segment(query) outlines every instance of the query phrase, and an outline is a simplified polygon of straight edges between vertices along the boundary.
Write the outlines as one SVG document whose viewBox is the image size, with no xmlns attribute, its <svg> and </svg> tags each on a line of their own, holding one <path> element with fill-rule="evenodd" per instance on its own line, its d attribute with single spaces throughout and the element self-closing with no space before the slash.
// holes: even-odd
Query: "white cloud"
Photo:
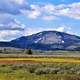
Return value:
<svg viewBox="0 0 80 80">
<path fill-rule="evenodd" d="M 56 10 L 60 10 L 66 8 L 68 6 L 65 4 L 60 4 L 56 6 Z"/>
<path fill-rule="evenodd" d="M 41 13 L 40 8 L 38 5 L 30 5 L 32 10 L 33 11 L 29 11 L 28 16 L 30 18 L 35 19 L 39 16 L 40 16 Z"/>
<path fill-rule="evenodd" d="M 65 33 L 71 32 L 72 28 L 70 26 L 63 24 L 62 25 L 54 30 L 61 32 L 67 32 Z"/>
<path fill-rule="evenodd" d="M 68 5 L 64 4 L 55 5 L 51 4 L 46 4 L 40 8 L 44 9 L 43 10 L 42 13 L 43 15 L 43 13 L 46 14 L 47 17 L 47 14 L 51 16 L 55 15 L 54 16 L 56 15 L 57 17 L 60 16 L 65 16 L 70 18 L 79 19 L 80 19 L 80 2 L 75 2 L 77 3 L 67 4 Z"/>
<path fill-rule="evenodd" d="M 57 19 L 56 16 L 43 16 L 42 19 L 45 20 L 49 21 Z"/>
<path fill-rule="evenodd" d="M 21 5 L 25 3 L 25 0 L 11 0 L 11 1 Z"/>
<path fill-rule="evenodd" d="M 61 16 L 65 16 L 70 18 L 79 19 L 80 19 L 80 2 L 75 2 L 77 3 L 67 4 L 68 5 L 64 4 L 55 5 L 51 4 L 46 4 L 42 6 L 36 5 L 34 4 L 30 5 L 31 9 L 32 10 L 26 11 L 28 10 L 23 11 L 22 9 L 22 13 L 25 14 L 26 14 L 27 17 L 35 19 L 39 17 L 39 16 L 44 18 L 41 19 L 48 20 L 52 19 L 53 20 L 51 17 L 52 16 L 57 16 L 55 17 Z M 48 19 L 48 17 L 49 17 L 49 18 Z"/>
<path fill-rule="evenodd" d="M 74 8 L 79 8 L 80 10 L 80 2 L 76 2 L 78 3 L 73 3 L 68 6 Z"/>
<path fill-rule="evenodd" d="M 33 4 L 29 4 L 28 5 L 27 0 L 0 0 L 0 13 L 7 13 L 13 15 L 19 15 L 19 14 L 27 16 L 29 18 L 35 19 L 39 17 L 40 15 L 40 17 L 44 15 L 45 16 L 49 16 L 47 15 L 54 16 L 56 15 L 57 17 L 60 16 L 65 16 L 76 19 L 80 19 L 80 2 L 77 2 L 69 4 L 65 5 L 67 4 L 62 4 L 56 5 L 49 3 L 51 4 L 45 4 L 40 6 L 40 5 Z"/>
<path fill-rule="evenodd" d="M 3 40 L 7 41 L 5 40 L 11 40 L 19 37 L 23 35 L 23 33 L 25 25 L 20 22 L 16 19 L 15 19 L 11 16 L 7 14 L 0 14 L 0 41 L 5 41 Z"/>
<path fill-rule="evenodd" d="M 21 13 L 27 17 L 33 19 L 35 19 L 39 17 L 41 13 L 40 8 L 38 5 L 30 5 L 31 9 L 32 10 L 28 10 L 24 9 L 26 10 L 21 10 Z"/>
<path fill-rule="evenodd" d="M 24 30 L 24 26 L 25 27 L 22 23 L 15 19 L 11 16 L 6 14 L 0 14 L 0 31 L 3 30 Z"/>
<path fill-rule="evenodd" d="M 21 31 L 19 31 L 15 30 L 17 31 L 9 30 L 4 31 L 6 30 L 2 31 L 0 31 L 0 41 L 9 41 L 13 39 L 17 38 L 23 35 Z"/>
<path fill-rule="evenodd" d="M 76 19 L 80 19 L 80 2 L 76 2 L 78 3 L 67 4 L 69 5 L 63 5 L 63 9 L 62 7 L 61 10 L 59 4 L 58 7 L 56 5 L 57 8 L 54 12 L 55 15 L 64 16 L 65 16 Z"/>
<path fill-rule="evenodd" d="M 37 10 L 36 10 L 29 12 L 27 16 L 32 19 L 36 19 L 40 14 L 41 13 Z"/>
<path fill-rule="evenodd" d="M 11 15 L 17 15 L 21 14 L 20 10 L 25 10 L 23 9 L 30 10 L 30 6 L 28 5 L 26 0 L 0 0 L 0 13 L 7 13 Z"/>
<path fill-rule="evenodd" d="M 74 8 L 67 8 L 60 10 L 55 14 L 65 16 L 76 19 L 80 19 L 80 9 Z"/>
<path fill-rule="evenodd" d="M 65 31 L 65 27 L 63 26 L 61 27 L 56 28 L 58 29 L 54 29 L 57 31 L 64 32 Z"/>
<path fill-rule="evenodd" d="M 43 10 L 49 13 L 53 13 L 54 9 L 55 11 L 55 6 L 52 4 L 46 4 L 43 8 Z"/>
</svg>

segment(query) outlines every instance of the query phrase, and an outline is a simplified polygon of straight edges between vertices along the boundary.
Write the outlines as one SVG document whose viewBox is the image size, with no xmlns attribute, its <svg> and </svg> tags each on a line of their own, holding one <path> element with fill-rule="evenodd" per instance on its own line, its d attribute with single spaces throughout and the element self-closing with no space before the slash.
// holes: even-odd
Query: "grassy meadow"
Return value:
<svg viewBox="0 0 80 80">
<path fill-rule="evenodd" d="M 38 51 L 32 50 L 32 53 L 31 54 L 27 53 L 30 51 L 26 50 L 16 49 L 10 48 L 6 48 L 8 49 L 1 48 L 0 53 L 0 80 L 80 80 L 80 75 L 79 77 L 80 73 L 80 51 Z"/>
<path fill-rule="evenodd" d="M 67 63 L 66 65 L 66 63 L 62 64 L 63 63 L 57 63 L 59 64 L 56 63 L 52 64 L 54 63 L 48 64 L 38 64 L 40 63 L 36 64 L 32 64 L 28 63 L 30 64 L 11 64 L 7 65 L 9 64 L 4 64 L 0 65 L 0 80 L 80 80 L 80 75 L 79 77 L 80 73 L 80 64 L 71 64 Z"/>
</svg>

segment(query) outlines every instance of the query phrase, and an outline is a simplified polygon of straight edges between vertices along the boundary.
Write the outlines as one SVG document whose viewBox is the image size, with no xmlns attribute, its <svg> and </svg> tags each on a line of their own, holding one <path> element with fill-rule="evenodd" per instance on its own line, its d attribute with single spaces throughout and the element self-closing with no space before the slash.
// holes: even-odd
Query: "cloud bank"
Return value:
<svg viewBox="0 0 80 80">
<path fill-rule="evenodd" d="M 62 31 L 62 32 L 66 30 L 64 29 L 68 30 L 63 26 L 59 27 L 55 29 L 53 28 L 37 28 L 35 27 L 34 29 L 28 28 L 26 28 L 26 25 L 25 25 L 19 21 L 17 20 L 15 16 L 19 16 L 22 15 L 29 19 L 33 20 L 36 19 L 40 19 L 46 21 L 50 21 L 55 20 L 59 17 L 62 16 L 74 19 L 75 20 L 80 20 L 80 2 L 76 2 L 69 4 L 65 5 L 67 4 L 63 4 L 55 5 L 51 3 L 47 3 L 47 4 L 45 3 L 44 5 L 34 4 L 30 4 L 26 1 L 28 0 L 0 0 L 0 40 L 11 40 L 18 37 L 25 35 L 28 35 L 38 32 L 45 30 L 53 30 Z"/>
</svg>

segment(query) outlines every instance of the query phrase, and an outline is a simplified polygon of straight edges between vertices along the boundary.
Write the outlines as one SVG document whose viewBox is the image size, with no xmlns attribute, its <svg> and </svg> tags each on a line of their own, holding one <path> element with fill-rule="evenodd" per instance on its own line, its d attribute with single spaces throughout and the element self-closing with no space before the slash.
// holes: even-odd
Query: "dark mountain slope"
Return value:
<svg viewBox="0 0 80 80">
<path fill-rule="evenodd" d="M 80 37 L 73 35 L 68 34 L 63 32 L 51 31 L 44 31 L 42 32 L 28 36 L 24 36 L 17 39 L 11 41 L 10 43 L 11 43 L 13 47 L 24 48 L 41 49 L 39 50 L 53 50 L 57 49 L 60 50 L 58 49 L 67 50 L 74 50 L 78 49 L 79 51 L 80 47 L 79 49 L 80 45 Z"/>
</svg>

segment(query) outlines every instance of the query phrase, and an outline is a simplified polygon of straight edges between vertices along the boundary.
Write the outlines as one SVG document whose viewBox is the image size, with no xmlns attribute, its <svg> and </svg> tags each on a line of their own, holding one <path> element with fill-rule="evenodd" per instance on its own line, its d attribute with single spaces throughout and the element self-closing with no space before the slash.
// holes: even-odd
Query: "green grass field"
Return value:
<svg viewBox="0 0 80 80">
<path fill-rule="evenodd" d="M 13 55 L 15 56 L 12 55 L 14 54 L 10 55 L 12 54 L 8 55 L 10 54 L 5 54 L 1 57 L 0 55 L 0 80 L 80 80 L 80 58 L 78 57 L 65 57 L 61 56 L 63 57 L 59 56 L 61 57 L 57 56 L 58 57 L 54 56 L 41 56 L 41 55 L 39 56 L 35 55 L 37 56 L 33 55 L 35 56 L 31 55 L 26 55 L 26 57 L 19 57 L 22 55 L 18 56 Z"/>
<path fill-rule="evenodd" d="M 65 64 L 61 63 L 56 64 L 58 63 L 56 63 L 52 64 L 54 63 L 50 64 L 32 64 L 28 63 L 30 64 L 9 64 L 11 65 L 5 64 L 7 65 L 3 64 L 5 65 L 0 65 L 0 80 L 80 80 L 80 75 L 79 77 L 80 73 L 80 64 L 72 64 L 66 63 L 68 64 L 64 63 Z"/>
<path fill-rule="evenodd" d="M 23 54 L 25 53 L 20 54 L 22 53 L 17 54 L 15 53 L 16 54 L 11 53 L 13 54 L 5 53 L 7 54 L 3 53 L 0 53 L 0 80 L 80 80 L 80 56 L 79 51 L 54 51 L 55 52 L 50 52 L 51 54 L 53 53 L 54 55 L 44 55 L 42 51 L 41 54 L 43 55 L 40 55 L 37 53 L 35 54 L 34 52 L 33 55 Z M 48 54 L 48 52 L 46 53 Z M 39 55 L 35 55 L 37 54 Z M 69 53 L 70 52 L 72 53 Z"/>
</svg>

